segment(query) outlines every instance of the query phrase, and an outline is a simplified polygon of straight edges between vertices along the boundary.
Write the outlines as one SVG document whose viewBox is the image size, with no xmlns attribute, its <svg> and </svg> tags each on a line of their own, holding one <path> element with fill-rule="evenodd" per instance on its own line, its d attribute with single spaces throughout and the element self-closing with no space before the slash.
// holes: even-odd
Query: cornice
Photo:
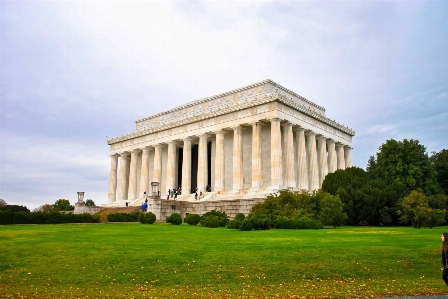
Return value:
<svg viewBox="0 0 448 299">
<path fill-rule="evenodd" d="M 109 145 L 165 130 L 207 119 L 226 114 L 236 111 L 264 104 L 277 101 L 283 104 L 303 113 L 352 136 L 356 135 L 354 131 L 336 122 L 325 117 L 325 109 L 287 89 L 271 80 L 269 79 L 263 81 L 214 96 L 194 101 L 161 113 L 156 114 L 136 121 L 136 132 L 123 136 L 106 140 Z"/>
</svg>

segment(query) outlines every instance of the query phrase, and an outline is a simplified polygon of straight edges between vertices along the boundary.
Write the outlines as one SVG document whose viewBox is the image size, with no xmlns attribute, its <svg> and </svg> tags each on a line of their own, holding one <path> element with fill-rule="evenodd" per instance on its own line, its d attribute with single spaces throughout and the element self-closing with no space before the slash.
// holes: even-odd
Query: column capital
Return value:
<svg viewBox="0 0 448 299">
<path fill-rule="evenodd" d="M 108 155 L 112 158 L 117 158 L 121 155 L 116 153 L 114 154 Z"/>
<path fill-rule="evenodd" d="M 130 152 L 126 151 L 121 153 L 120 152 L 120 156 L 123 158 L 124 157 L 128 157 L 130 154 Z"/>
<path fill-rule="evenodd" d="M 185 138 L 181 139 L 184 141 L 190 141 L 194 140 L 194 138 L 190 136 Z"/>
<path fill-rule="evenodd" d="M 221 134 L 225 134 L 228 132 L 226 130 L 222 129 L 220 130 L 219 130 L 212 132 L 216 135 Z"/>
<path fill-rule="evenodd" d="M 331 144 L 335 144 L 336 143 L 333 139 L 329 138 L 326 139 L 327 143 Z"/>
<path fill-rule="evenodd" d="M 280 122 L 281 120 L 281 119 L 277 117 L 273 117 L 271 118 L 267 118 L 268 121 L 273 122 Z"/>
<path fill-rule="evenodd" d="M 139 148 L 135 149 L 134 149 L 130 151 L 132 155 L 132 153 L 136 154 L 134 153 L 140 153 L 138 152 L 143 151 Z"/>
<path fill-rule="evenodd" d="M 148 146 L 140 148 L 141 149 L 143 153 L 150 153 L 148 152 L 152 149 Z"/>
<path fill-rule="evenodd" d="M 254 121 L 249 123 L 249 125 L 251 125 L 253 127 L 259 125 L 259 126 L 263 126 L 264 124 L 262 121 L 258 120 L 259 121 Z"/>
<path fill-rule="evenodd" d="M 305 131 L 305 135 L 308 136 L 316 136 L 316 133 L 312 131 Z"/>
<path fill-rule="evenodd" d="M 195 135 L 200 138 L 205 138 L 203 137 L 207 138 L 211 135 L 208 133 L 204 133 L 202 134 Z"/>
<path fill-rule="evenodd" d="M 293 126 L 292 130 L 296 132 L 300 131 L 304 131 L 306 130 L 302 127 L 298 126 Z"/>
<path fill-rule="evenodd" d="M 231 129 L 235 131 L 236 130 L 243 130 L 243 126 L 239 125 L 234 125 L 236 126 L 232 126 Z"/>
<path fill-rule="evenodd" d="M 322 140 L 326 141 L 327 138 L 325 136 L 321 135 L 317 135 L 316 138 L 316 140 Z"/>
<path fill-rule="evenodd" d="M 336 148 L 341 148 L 345 147 L 345 145 L 341 143 L 337 142 L 335 144 Z"/>
<path fill-rule="evenodd" d="M 282 121 L 281 126 L 285 127 L 292 126 L 294 125 L 290 122 L 288 121 L 287 121 L 283 122 Z"/>
</svg>

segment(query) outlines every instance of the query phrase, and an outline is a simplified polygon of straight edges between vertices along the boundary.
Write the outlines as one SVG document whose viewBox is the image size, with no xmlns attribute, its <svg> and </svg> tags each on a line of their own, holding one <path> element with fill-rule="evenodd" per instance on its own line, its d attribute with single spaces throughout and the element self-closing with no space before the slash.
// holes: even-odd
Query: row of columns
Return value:
<svg viewBox="0 0 448 299">
<path fill-rule="evenodd" d="M 279 118 L 270 119 L 271 133 L 270 167 L 271 171 L 271 185 L 278 188 L 287 187 L 295 189 L 315 190 L 320 188 L 327 173 L 352 166 L 350 148 L 325 137 L 299 127 L 293 127 L 292 123 L 288 122 L 281 123 Z M 140 190 L 149 190 L 149 171 L 150 147 L 143 148 L 111 156 L 111 164 L 108 202 L 137 199 L 137 168 L 138 153 L 142 151 L 142 163 L 140 179 Z M 232 190 L 238 190 L 243 189 L 243 153 L 242 126 L 234 126 L 233 130 L 232 173 Z M 252 188 L 259 188 L 263 186 L 263 166 L 261 140 L 261 122 L 253 122 L 252 127 L 252 172 Z M 226 131 L 215 131 L 216 141 L 214 163 L 214 190 L 225 190 L 224 135 Z M 208 180 L 208 169 L 207 142 L 210 134 L 203 134 L 199 136 L 197 183 L 199 190 L 205 190 Z M 193 138 L 189 137 L 183 140 L 182 189 L 185 194 L 190 193 L 192 164 L 191 151 Z M 168 146 L 168 156 L 166 168 L 166 186 L 175 186 L 177 151 L 177 141 L 169 141 Z M 162 177 L 162 143 L 154 146 L 154 158 L 153 181 L 161 183 Z M 117 189 L 118 156 L 120 159 L 120 170 Z M 294 132 L 296 136 L 296 154 L 294 150 Z M 283 151 L 282 148 L 282 141 L 281 126 L 283 126 Z"/>
</svg>

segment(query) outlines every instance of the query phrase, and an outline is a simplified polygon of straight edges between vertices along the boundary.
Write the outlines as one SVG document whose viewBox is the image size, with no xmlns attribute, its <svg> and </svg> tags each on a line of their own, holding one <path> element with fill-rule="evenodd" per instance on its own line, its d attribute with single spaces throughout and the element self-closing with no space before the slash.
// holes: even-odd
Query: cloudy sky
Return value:
<svg viewBox="0 0 448 299">
<path fill-rule="evenodd" d="M 83 191 L 98 204 L 106 204 L 110 166 L 109 149 L 105 139 L 131 133 L 135 130 L 135 120 L 196 100 L 264 80 L 269 79 L 326 108 L 326 116 L 356 130 L 353 142 L 353 165 L 365 168 L 368 160 L 387 139 L 418 139 L 430 152 L 448 149 L 448 1 L 303 1 L 299 2 L 237 1 L 228 2 L 206 1 L 32 1 L 0 0 L 0 195 L 7 203 L 25 205 L 31 209 L 46 203 L 53 203 L 59 198 L 68 198 L 73 205 L 77 199 L 76 191 Z"/>
</svg>

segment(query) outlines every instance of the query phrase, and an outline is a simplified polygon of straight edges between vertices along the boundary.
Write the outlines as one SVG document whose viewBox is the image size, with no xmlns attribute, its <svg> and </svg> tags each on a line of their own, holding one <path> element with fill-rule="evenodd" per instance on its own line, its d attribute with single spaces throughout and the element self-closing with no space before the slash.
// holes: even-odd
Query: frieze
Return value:
<svg viewBox="0 0 448 299">
<path fill-rule="evenodd" d="M 350 135 L 355 135 L 354 131 L 334 121 L 330 120 L 325 117 L 325 109 L 300 96 L 270 80 L 266 80 L 261 82 L 242 88 L 227 92 L 219 95 L 188 103 L 182 106 L 142 119 L 136 120 L 136 132 L 125 136 L 115 138 L 108 140 L 108 144 L 111 144 L 141 136 L 166 130 L 185 125 L 189 125 L 188 129 L 194 129 L 190 125 L 195 122 L 202 120 L 206 120 L 246 109 L 265 104 L 269 104 L 268 109 L 273 110 L 277 108 L 276 102 L 282 103 L 290 108 L 308 115 L 313 119 L 323 122 L 330 126 L 342 131 Z M 263 108 L 260 108 L 259 113 L 263 112 Z M 238 117 L 237 112 L 234 117 Z M 225 121 L 224 117 L 221 121 Z"/>
</svg>

